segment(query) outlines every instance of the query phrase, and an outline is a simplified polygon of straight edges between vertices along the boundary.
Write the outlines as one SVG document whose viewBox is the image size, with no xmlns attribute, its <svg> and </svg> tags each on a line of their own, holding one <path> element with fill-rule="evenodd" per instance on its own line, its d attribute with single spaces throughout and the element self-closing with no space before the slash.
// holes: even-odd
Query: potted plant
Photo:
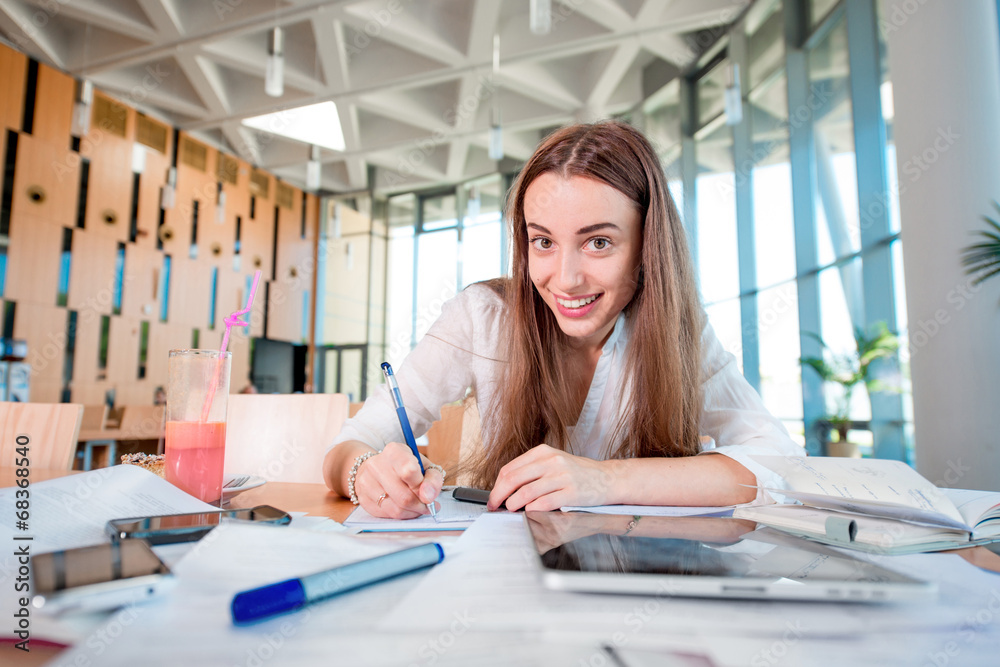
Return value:
<svg viewBox="0 0 1000 667">
<path fill-rule="evenodd" d="M 828 426 L 837 433 L 838 441 L 826 441 L 826 454 L 836 456 L 859 456 L 858 444 L 849 442 L 848 431 L 855 425 L 850 418 L 851 399 L 856 388 L 863 383 L 870 394 L 882 391 L 898 391 L 898 387 L 873 376 L 872 365 L 877 359 L 894 357 L 899 347 L 898 337 L 890 331 L 884 322 L 878 322 L 872 328 L 872 334 L 857 326 L 854 331 L 855 350 L 841 354 L 834 353 L 817 334 L 806 333 L 817 340 L 827 353 L 822 357 L 802 357 L 801 363 L 814 369 L 824 382 L 840 386 L 834 402 L 835 408 L 820 427 Z"/>
<path fill-rule="evenodd" d="M 991 277 L 1000 273 L 1000 223 L 984 215 L 984 221 L 988 224 L 989 230 L 980 230 L 976 232 L 984 240 L 964 248 L 962 262 L 966 269 L 967 274 L 976 276 L 973 280 L 973 284 L 978 284 Z M 1000 204 L 994 203 L 994 207 L 1000 212 Z"/>
</svg>

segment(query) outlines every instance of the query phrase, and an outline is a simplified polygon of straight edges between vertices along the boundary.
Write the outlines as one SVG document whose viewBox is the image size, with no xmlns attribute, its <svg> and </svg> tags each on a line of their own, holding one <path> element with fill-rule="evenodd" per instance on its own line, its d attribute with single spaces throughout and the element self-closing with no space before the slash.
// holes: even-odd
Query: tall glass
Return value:
<svg viewBox="0 0 1000 667">
<path fill-rule="evenodd" d="M 168 375 L 165 436 L 165 478 L 177 487 L 204 502 L 221 505 L 225 448 L 227 399 L 229 394 L 231 353 L 214 350 L 170 350 L 168 360 Z"/>
</svg>

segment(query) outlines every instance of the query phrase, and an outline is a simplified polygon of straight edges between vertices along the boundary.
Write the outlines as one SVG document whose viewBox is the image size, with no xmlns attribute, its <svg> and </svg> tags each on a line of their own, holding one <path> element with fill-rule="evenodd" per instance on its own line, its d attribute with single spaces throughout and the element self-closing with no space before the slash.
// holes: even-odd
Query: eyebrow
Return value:
<svg viewBox="0 0 1000 667">
<path fill-rule="evenodd" d="M 575 233 L 578 235 L 583 235 L 604 229 L 609 228 L 621 231 L 621 228 L 613 223 L 609 222 L 603 222 L 581 228 Z M 534 228 L 543 233 L 548 234 L 552 234 L 549 230 L 538 224 L 529 222 L 526 226 L 530 228 Z"/>
</svg>

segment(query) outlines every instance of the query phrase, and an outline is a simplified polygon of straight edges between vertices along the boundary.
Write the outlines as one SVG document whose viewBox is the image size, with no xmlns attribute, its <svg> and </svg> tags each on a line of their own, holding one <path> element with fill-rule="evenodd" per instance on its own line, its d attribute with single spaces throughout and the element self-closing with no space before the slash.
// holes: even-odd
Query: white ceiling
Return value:
<svg viewBox="0 0 1000 667">
<path fill-rule="evenodd" d="M 325 100 L 336 101 L 344 129 L 346 151 L 323 151 L 323 189 L 340 193 L 368 188 L 369 167 L 376 167 L 376 189 L 390 192 L 450 183 L 498 169 L 486 151 L 491 108 L 500 106 L 506 157 L 522 162 L 549 128 L 575 121 L 589 121 L 630 110 L 643 96 L 643 70 L 660 60 L 682 70 L 741 14 L 751 0 L 554 0 L 551 33 L 540 37 L 529 32 L 529 0 L 0 0 L 0 34 L 17 48 L 78 77 L 91 78 L 96 86 L 147 112 L 301 186 L 310 146 L 242 127 L 243 118 Z M 285 92 L 281 98 L 268 98 L 263 89 L 269 30 L 278 24 L 285 30 Z M 491 77 L 493 34 L 500 34 L 500 69 L 495 85 Z"/>
</svg>

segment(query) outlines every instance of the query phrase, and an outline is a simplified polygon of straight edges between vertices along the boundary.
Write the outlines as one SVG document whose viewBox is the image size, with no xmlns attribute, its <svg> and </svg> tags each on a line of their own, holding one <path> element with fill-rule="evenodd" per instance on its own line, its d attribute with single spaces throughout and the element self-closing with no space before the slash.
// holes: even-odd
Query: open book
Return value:
<svg viewBox="0 0 1000 667">
<path fill-rule="evenodd" d="M 903 462 L 877 459 L 856 459 L 825 457 L 782 457 L 760 456 L 753 459 L 784 477 L 789 489 L 774 491 L 803 504 L 761 506 L 737 508 L 732 515 L 825 543 L 882 553 L 911 553 L 959 548 L 1000 541 L 1000 493 L 938 488 Z"/>
</svg>

